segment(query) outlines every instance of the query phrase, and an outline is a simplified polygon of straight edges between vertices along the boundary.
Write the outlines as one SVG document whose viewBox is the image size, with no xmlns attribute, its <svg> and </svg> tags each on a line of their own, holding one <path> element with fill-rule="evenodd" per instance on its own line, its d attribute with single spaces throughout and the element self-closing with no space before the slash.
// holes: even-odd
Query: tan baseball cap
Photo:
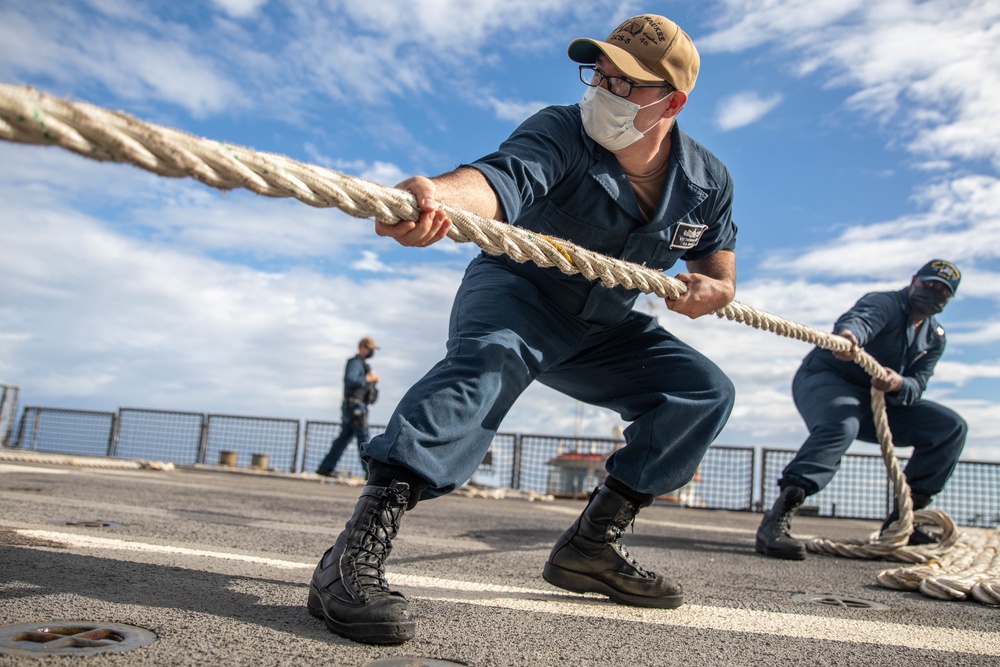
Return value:
<svg viewBox="0 0 1000 667">
<path fill-rule="evenodd" d="M 663 80 L 688 94 L 694 88 L 700 65 L 700 57 L 690 37 L 676 24 L 665 17 L 647 14 L 634 17 L 623 22 L 603 41 L 584 38 L 574 40 L 568 47 L 568 55 L 573 61 L 583 64 L 594 64 L 599 53 L 603 53 L 609 60 L 629 78 L 642 81 Z"/>
<path fill-rule="evenodd" d="M 373 338 L 369 337 L 363 337 L 359 342 L 359 346 L 364 346 L 370 349 L 374 350 L 379 349 L 375 342 Z"/>
</svg>

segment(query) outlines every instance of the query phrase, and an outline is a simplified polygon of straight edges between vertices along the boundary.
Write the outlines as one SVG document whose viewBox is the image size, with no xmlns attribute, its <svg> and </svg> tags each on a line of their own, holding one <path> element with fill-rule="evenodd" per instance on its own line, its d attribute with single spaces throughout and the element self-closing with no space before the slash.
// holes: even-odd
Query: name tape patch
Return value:
<svg viewBox="0 0 1000 667">
<path fill-rule="evenodd" d="M 670 246 L 671 249 L 680 249 L 687 250 L 696 247 L 708 225 L 683 222 L 679 222 L 676 228 Z"/>
</svg>

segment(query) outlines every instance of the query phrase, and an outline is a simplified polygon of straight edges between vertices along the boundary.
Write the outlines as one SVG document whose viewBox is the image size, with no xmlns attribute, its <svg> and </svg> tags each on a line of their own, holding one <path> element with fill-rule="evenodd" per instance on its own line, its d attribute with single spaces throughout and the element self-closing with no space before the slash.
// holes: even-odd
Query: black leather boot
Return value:
<svg viewBox="0 0 1000 667">
<path fill-rule="evenodd" d="M 399 644 L 413 638 L 415 627 L 406 598 L 400 593 L 389 589 L 384 572 L 384 563 L 392 548 L 391 540 L 396 536 L 401 518 L 410 501 L 410 488 L 408 483 L 393 481 L 388 487 L 367 486 L 361 494 L 352 516 L 333 546 L 326 552 L 314 571 L 308 597 L 308 609 L 312 615 L 323 619 L 330 630 L 353 641 L 372 644 Z"/>
<path fill-rule="evenodd" d="M 645 569 L 638 564 L 619 540 L 625 529 L 632 524 L 641 506 L 602 484 L 592 493 L 587 507 L 578 519 L 557 541 L 544 567 L 543 578 L 552 585 L 578 593 L 593 592 L 604 594 L 617 603 L 642 607 L 675 608 L 684 603 L 681 586 Z"/>
<path fill-rule="evenodd" d="M 940 536 L 933 533 L 926 528 L 924 524 L 918 524 L 914 523 L 913 530 L 907 541 L 907 545 L 914 546 L 931 544 L 940 542 Z M 926 508 L 930 504 L 932 497 L 926 494 L 916 491 L 911 491 L 911 499 L 914 511 Z M 880 531 L 880 535 L 895 521 L 899 518 L 899 514 L 898 503 L 894 502 L 894 506 L 892 511 L 883 522 Z"/>
<path fill-rule="evenodd" d="M 806 495 L 804 489 L 797 486 L 789 485 L 782 488 L 779 496 L 772 507 L 765 515 L 756 533 L 756 551 L 770 557 L 794 560 L 803 560 L 806 556 L 806 551 L 804 543 L 791 537 L 790 532 L 790 526 L 791 518 L 797 508 L 804 502 Z"/>
</svg>

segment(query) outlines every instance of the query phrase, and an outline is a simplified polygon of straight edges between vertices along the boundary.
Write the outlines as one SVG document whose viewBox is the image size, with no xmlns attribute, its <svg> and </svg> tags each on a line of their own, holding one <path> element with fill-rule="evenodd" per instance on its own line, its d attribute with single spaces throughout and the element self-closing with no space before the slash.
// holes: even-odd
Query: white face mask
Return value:
<svg viewBox="0 0 1000 667">
<path fill-rule="evenodd" d="M 601 87 L 588 87 L 580 103 L 583 124 L 586 132 L 593 140 L 611 152 L 620 150 L 643 138 L 644 134 L 657 125 L 663 117 L 644 131 L 639 131 L 633 124 L 639 110 L 659 103 L 668 98 L 662 98 L 646 105 L 641 106 L 613 94 Z"/>
</svg>

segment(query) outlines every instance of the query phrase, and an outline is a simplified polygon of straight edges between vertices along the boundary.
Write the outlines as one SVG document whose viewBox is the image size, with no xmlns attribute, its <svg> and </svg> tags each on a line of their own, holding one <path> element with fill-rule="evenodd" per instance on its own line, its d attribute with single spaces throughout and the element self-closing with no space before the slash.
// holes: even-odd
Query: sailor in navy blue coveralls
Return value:
<svg viewBox="0 0 1000 667">
<path fill-rule="evenodd" d="M 668 332 L 647 314 L 632 310 L 638 291 L 607 287 L 579 276 L 483 253 L 470 264 L 453 303 L 446 357 L 405 394 L 383 434 L 370 441 L 365 453 L 375 460 L 416 471 L 429 482 L 425 498 L 448 493 L 465 483 L 479 466 L 506 412 L 533 379 L 586 403 L 612 409 L 632 424 L 625 430 L 626 445 L 608 459 L 607 473 L 639 493 L 657 497 L 687 483 L 728 417 L 735 393 L 729 379 L 710 361 Z M 472 164 L 497 192 L 505 214 L 519 226 L 575 242 L 597 252 L 666 271 L 679 259 L 692 261 L 735 247 L 736 228 L 731 218 L 732 185 L 724 166 L 674 125 L 674 148 L 662 200 L 651 220 L 645 221 L 626 177 L 614 156 L 593 142 L 581 129 L 579 106 L 547 108 L 525 122 L 498 151 Z"/>
<path fill-rule="evenodd" d="M 957 412 L 921 397 L 946 346 L 945 330 L 935 316 L 957 290 L 961 274 L 951 262 L 934 259 L 913 275 L 910 286 L 899 291 L 868 293 L 837 320 L 833 330 L 870 354 L 890 373 L 891 385 L 884 387 L 888 424 L 896 447 L 914 447 L 905 470 L 915 509 L 923 508 L 941 491 L 952 474 L 965 443 L 967 425 Z M 791 462 L 785 468 L 778 483 L 783 492 L 775 506 L 784 515 L 787 504 L 822 491 L 838 471 L 842 456 L 855 440 L 878 443 L 871 407 L 872 378 L 858 365 L 817 346 L 805 357 L 792 382 L 793 399 L 810 433 Z M 805 551 L 779 537 L 758 533 L 758 550 L 779 557 L 797 559 Z M 766 516 L 761 528 L 765 528 L 770 516 Z"/>
<path fill-rule="evenodd" d="M 732 382 L 713 362 L 663 328 L 653 317 L 633 310 L 639 291 L 602 285 L 582 277 L 484 252 L 469 264 L 452 306 L 445 357 L 405 394 L 385 429 L 366 446 L 370 477 L 348 526 L 317 566 L 310 589 L 309 611 L 323 618 L 331 630 L 357 640 L 377 643 L 410 638 L 414 625 L 399 593 L 364 584 L 380 567 L 403 512 L 424 500 L 452 492 L 473 476 L 513 402 L 536 380 L 577 400 L 612 410 L 628 423 L 624 445 L 607 459 L 607 478 L 592 494 L 585 511 L 556 543 L 542 573 L 547 582 L 570 591 L 601 593 L 622 604 L 667 608 L 679 606 L 683 599 L 680 585 L 639 565 L 618 540 L 640 510 L 660 495 L 686 484 L 730 415 L 735 394 Z M 734 295 L 736 226 L 732 219 L 733 183 L 724 165 L 674 123 L 697 77 L 699 58 L 690 38 L 665 17 L 645 15 L 626 20 L 604 41 L 578 39 L 568 48 L 587 90 L 579 105 L 547 107 L 524 122 L 494 153 L 433 179 L 414 177 L 397 186 L 413 193 L 421 210 L 420 221 L 377 222 L 376 232 L 407 246 L 425 246 L 443 239 L 451 223 L 437 201 L 536 232 L 543 238 L 565 239 L 601 254 L 664 271 L 684 260 L 688 272 L 677 274 L 688 290 L 666 307 L 694 319 L 727 305 Z M 373 534 L 385 538 L 369 548 Z"/>
<path fill-rule="evenodd" d="M 330 449 L 316 470 L 317 474 L 324 476 L 334 476 L 339 461 L 351 440 L 356 438 L 359 453 L 363 452 L 369 441 L 368 408 L 377 395 L 376 385 L 378 378 L 367 363 L 378 348 L 371 337 L 365 337 L 359 342 L 357 355 L 348 360 L 344 373 L 340 429 L 338 436 L 332 441 Z"/>
</svg>

